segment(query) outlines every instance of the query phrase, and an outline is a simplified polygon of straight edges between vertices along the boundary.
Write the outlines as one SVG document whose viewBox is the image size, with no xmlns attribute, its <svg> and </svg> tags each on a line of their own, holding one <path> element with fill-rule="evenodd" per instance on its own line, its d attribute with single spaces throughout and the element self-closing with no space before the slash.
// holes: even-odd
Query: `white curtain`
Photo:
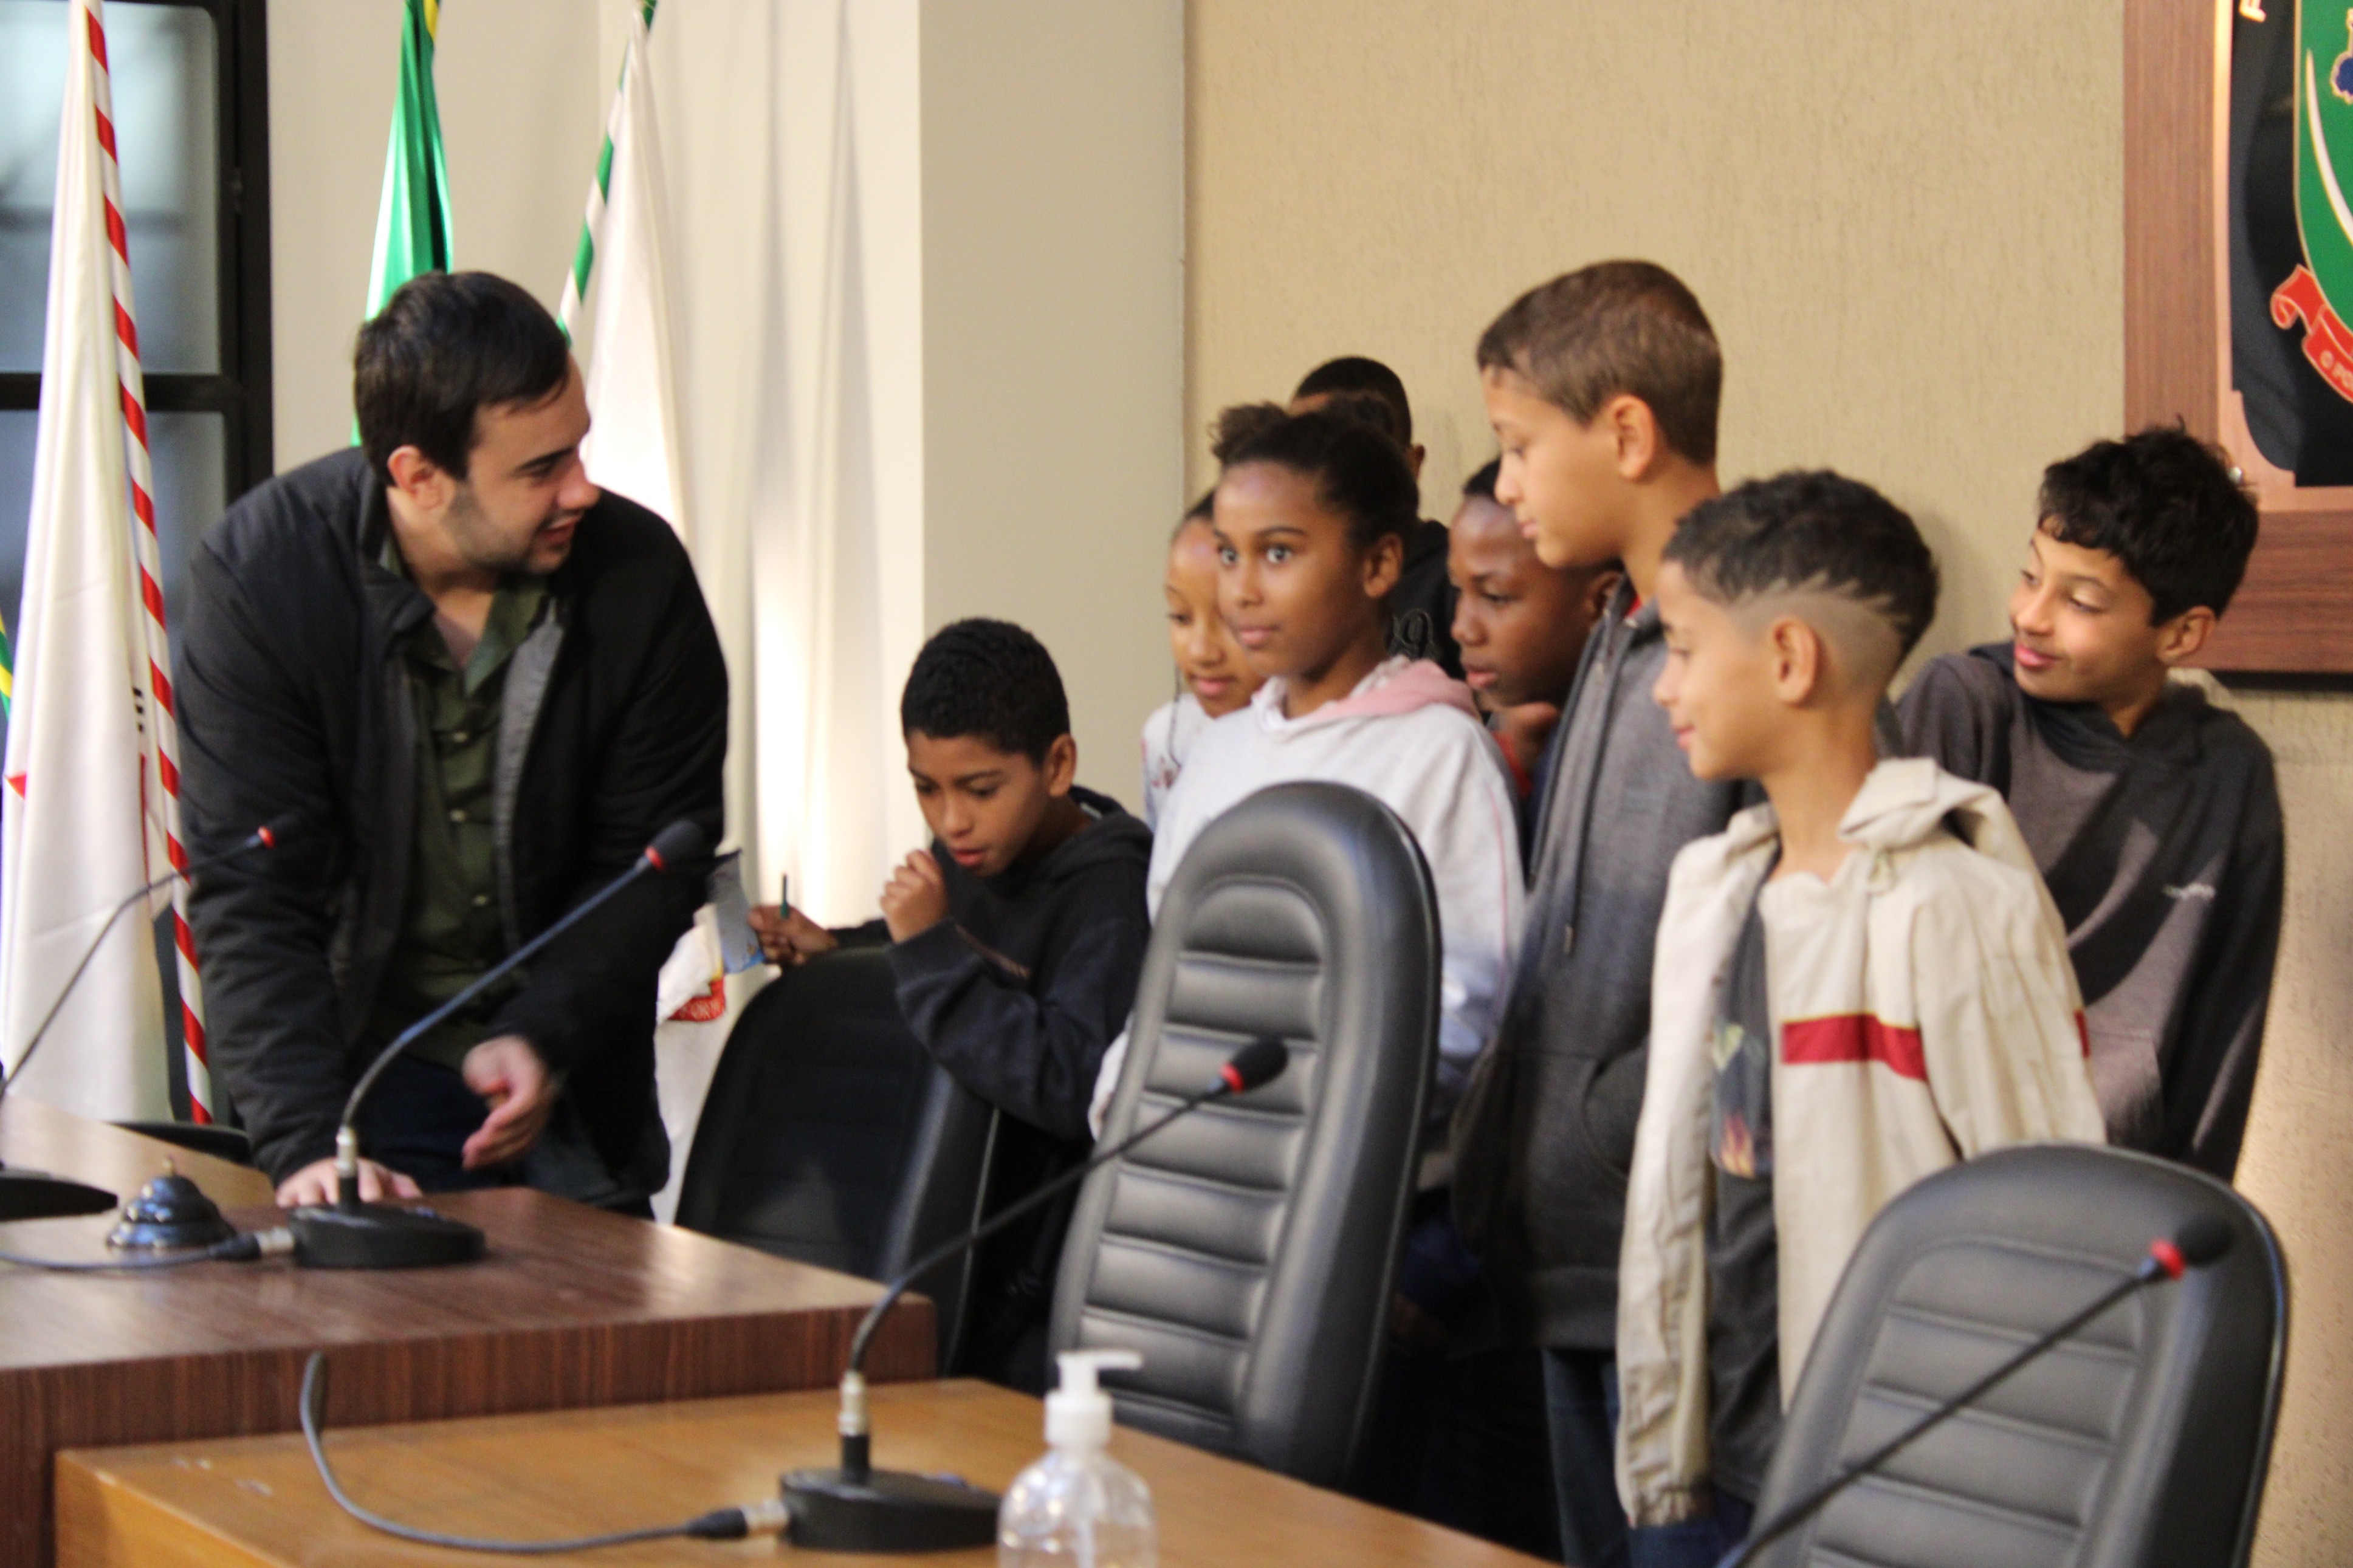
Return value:
<svg viewBox="0 0 2353 1568">
<path fill-rule="evenodd" d="M 898 689 L 923 634 L 921 280 L 916 0 L 675 0 L 659 13 L 649 54 L 661 113 L 681 335 L 676 351 L 696 519 L 691 544 L 732 678 L 726 817 L 754 903 L 774 902 L 787 875 L 795 904 L 827 924 L 871 919 L 886 868 L 922 839 L 894 720 Z M 722 1026 L 666 1029 L 658 1065 L 662 1105 L 674 1144 L 672 1189 L 656 1201 L 667 1218 L 724 1033 L 766 972 L 729 977 L 730 1013 Z M 617 71 L 626 11 L 606 17 L 607 77 Z"/>
<path fill-rule="evenodd" d="M 745 849 L 746 885 L 755 902 L 775 901 L 779 874 L 790 876 L 794 903 L 828 923 L 870 918 L 887 866 L 921 840 L 895 725 L 896 692 L 923 633 L 921 284 L 915 0 L 694 0 L 659 12 L 652 50 L 681 265 L 683 372 L 699 517 L 694 552 L 728 657 L 733 689 L 728 800 L 730 836 Z"/>
</svg>

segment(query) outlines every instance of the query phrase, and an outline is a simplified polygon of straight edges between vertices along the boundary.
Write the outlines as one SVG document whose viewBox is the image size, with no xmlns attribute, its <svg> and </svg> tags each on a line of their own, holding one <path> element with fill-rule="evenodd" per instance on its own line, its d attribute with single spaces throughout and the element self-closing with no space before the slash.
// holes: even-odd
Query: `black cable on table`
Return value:
<svg viewBox="0 0 2353 1568">
<path fill-rule="evenodd" d="M 285 1247 L 270 1246 L 271 1238 L 283 1235 L 290 1247 L 290 1232 L 264 1232 L 241 1234 L 204 1248 L 159 1254 L 142 1254 L 93 1260 L 65 1260 L 0 1251 L 0 1263 L 53 1272 L 85 1273 L 132 1271 L 171 1268 L 208 1261 L 248 1261 Z"/>
<path fill-rule="evenodd" d="M 567 1539 L 523 1542 L 459 1536 L 425 1530 L 391 1521 L 360 1507 L 343 1491 L 324 1454 L 321 1414 L 325 1390 L 325 1355 L 315 1352 L 306 1361 L 300 1397 L 300 1423 L 314 1465 L 331 1498 L 343 1511 L 365 1526 L 404 1541 L 441 1548 L 508 1555 L 548 1555 L 675 1538 L 729 1540 L 744 1538 L 752 1532 L 752 1515 L 744 1508 L 722 1509 L 680 1523 Z M 777 1504 L 773 1522 L 762 1521 L 771 1528 L 781 1526 L 781 1506 Z"/>
</svg>

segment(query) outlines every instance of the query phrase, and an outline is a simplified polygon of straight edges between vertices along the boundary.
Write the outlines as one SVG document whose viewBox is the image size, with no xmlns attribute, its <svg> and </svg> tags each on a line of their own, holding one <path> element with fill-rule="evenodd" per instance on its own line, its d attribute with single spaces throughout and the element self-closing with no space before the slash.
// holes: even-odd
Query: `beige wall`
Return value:
<svg viewBox="0 0 2353 1568">
<path fill-rule="evenodd" d="M 1335 353 L 1387 358 L 1407 378 L 1430 455 L 1424 500 L 1440 517 L 1461 476 L 1492 454 L 1471 361 L 1479 329 L 1521 289 L 1594 258 L 1645 255 L 1680 271 L 1711 310 L 1727 353 L 1722 456 L 1727 479 L 1802 464 L 1831 464 L 1879 484 L 1918 515 L 1947 573 L 1946 602 L 1928 652 L 1996 637 L 2041 466 L 2121 420 L 2121 7 L 2119 0 L 1981 0 L 1954 7 L 1888 0 L 1815 6 L 1787 0 L 1496 0 L 1471 8 L 1424 0 L 1188 0 L 1187 425 L 1192 483 L 1209 477 L 1200 429 L 1223 403 L 1283 395 L 1304 369 Z M 2353 1007 L 2343 954 L 2353 894 L 2353 701 L 2338 695 L 2242 695 L 2241 705 L 2278 752 L 2290 841 L 2288 932 L 2242 1184 L 2281 1229 L 2295 1280 L 2295 1342 L 2260 1559 L 2274 1565 L 2352 1561 L 2353 1243 L 2339 1187 L 2353 1161 L 2353 1053 L 2340 1022 Z"/>
<path fill-rule="evenodd" d="M 1071 700 L 1083 784 L 1141 807 L 1137 729 L 1147 711 L 1172 693 L 1159 588 L 1167 537 L 1181 512 L 1183 16 L 1176 0 L 1032 0 L 1002 8 L 937 0 L 924 7 L 923 50 L 926 626 L 976 614 L 1012 619 L 1034 630 L 1055 656 Z"/>
</svg>

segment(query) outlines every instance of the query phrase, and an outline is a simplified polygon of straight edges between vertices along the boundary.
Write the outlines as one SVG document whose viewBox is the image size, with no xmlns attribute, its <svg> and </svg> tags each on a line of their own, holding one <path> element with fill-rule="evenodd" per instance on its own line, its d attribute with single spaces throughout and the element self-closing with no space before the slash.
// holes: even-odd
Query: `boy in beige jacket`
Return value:
<svg viewBox="0 0 2353 1568">
<path fill-rule="evenodd" d="M 1909 518 L 1868 487 L 1828 473 L 1794 473 L 1751 483 L 1693 510 L 1669 545 L 1657 586 L 1670 655 L 1655 690 L 1699 779 L 1755 778 L 1768 798 L 1677 857 L 1658 936 L 1645 1096 L 1637 1133 L 1620 1268 L 1619 1487 L 1631 1523 L 1651 1539 L 1636 1559 L 1712 1561 L 1745 1535 L 1788 1394 L 1846 1259 L 1878 1208 L 1922 1176 L 2011 1141 L 2104 1136 L 2084 1058 L 2082 1009 L 2059 917 L 2001 798 L 1921 760 L 1878 762 L 1872 727 L 1891 677 L 1934 616 L 1936 566 Z"/>
</svg>

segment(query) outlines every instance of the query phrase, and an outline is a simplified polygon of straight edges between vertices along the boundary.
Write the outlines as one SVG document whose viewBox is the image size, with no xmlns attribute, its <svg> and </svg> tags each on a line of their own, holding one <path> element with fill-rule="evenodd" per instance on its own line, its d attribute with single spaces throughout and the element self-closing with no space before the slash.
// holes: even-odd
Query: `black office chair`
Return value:
<svg viewBox="0 0 2353 1568">
<path fill-rule="evenodd" d="M 1391 1281 L 1414 1185 L 1416 1144 L 1434 1063 L 1439 991 L 1439 922 L 1428 870 L 1408 829 L 1373 796 L 1339 785 L 1299 783 L 1261 791 L 1208 826 L 1177 869 L 1158 911 L 1138 994 L 1127 1057 L 1103 1134 L 1113 1141 L 1205 1082 L 1240 1043 L 1272 1037 L 1291 1047 L 1289 1069 L 1268 1087 L 1187 1116 L 1088 1179 L 1066 1240 L 1052 1327 L 1055 1349 L 1117 1345 L 1144 1352 L 1142 1373 L 1110 1376 L 1120 1421 L 1329 1487 L 1343 1481 L 1373 1401 Z"/>
<path fill-rule="evenodd" d="M 2153 1238 L 2174 1236 L 2193 1216 L 2214 1215 L 2229 1226 L 2233 1243 L 2217 1262 L 2138 1291 L 1841 1495 L 1812 1521 L 1762 1551 L 1758 1565 L 1901 1564 L 1909 1567 L 2225 1568 L 2246 1562 L 2266 1468 L 2287 1341 L 2285 1268 L 2271 1229 L 2254 1207 L 2213 1178 L 2149 1156 L 2089 1146 L 2049 1144 L 2000 1151 L 1922 1181 L 1886 1207 L 1871 1226 L 1841 1279 L 1804 1368 L 1756 1510 L 1760 1524 L 2084 1306 L 2141 1263 Z"/>
<path fill-rule="evenodd" d="M 677 1224 L 795 1259 L 878 1280 L 891 1279 L 925 1251 L 977 1222 L 997 1114 L 935 1064 L 902 1021 L 884 949 L 846 946 L 773 979 L 744 1010 L 728 1038 L 706 1098 L 681 1184 Z M 972 1265 L 967 1253 L 916 1282 L 936 1304 L 942 1368 L 955 1364 Z"/>
<path fill-rule="evenodd" d="M 196 1123 L 174 1121 L 126 1121 L 114 1123 L 118 1128 L 250 1168 L 253 1163 L 253 1147 L 249 1134 L 240 1128 L 218 1123 Z"/>
</svg>

